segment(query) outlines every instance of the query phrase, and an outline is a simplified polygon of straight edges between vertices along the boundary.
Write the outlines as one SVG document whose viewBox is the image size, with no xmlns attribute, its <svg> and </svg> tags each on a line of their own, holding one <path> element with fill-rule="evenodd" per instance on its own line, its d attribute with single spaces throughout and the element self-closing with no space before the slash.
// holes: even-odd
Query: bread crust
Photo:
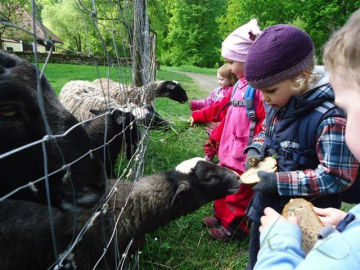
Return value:
<svg viewBox="0 0 360 270">
<path fill-rule="evenodd" d="M 252 167 L 245 172 L 240 176 L 240 178 L 243 184 L 254 184 L 259 183 L 260 179 L 257 174 L 258 171 L 272 172 L 276 172 L 277 168 L 277 164 L 276 160 L 272 157 L 266 157 L 265 159 L 261 161 L 254 167 Z"/>
<path fill-rule="evenodd" d="M 318 216 L 314 211 L 312 203 L 311 203 L 304 199 L 300 198 L 292 199 L 285 206 L 282 212 L 283 216 L 287 217 L 295 215 L 298 219 L 299 226 L 301 230 L 302 234 L 302 247 L 306 254 L 310 252 L 310 251 L 317 241 L 317 236 L 319 232 L 324 226 Z"/>
</svg>

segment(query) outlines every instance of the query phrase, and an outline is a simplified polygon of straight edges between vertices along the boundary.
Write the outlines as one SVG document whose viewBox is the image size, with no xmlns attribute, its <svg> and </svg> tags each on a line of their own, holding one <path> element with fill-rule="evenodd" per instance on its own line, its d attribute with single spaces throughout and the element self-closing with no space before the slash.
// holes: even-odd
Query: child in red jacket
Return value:
<svg viewBox="0 0 360 270">
<path fill-rule="evenodd" d="M 210 136 L 215 140 L 220 137 L 220 144 L 218 153 L 220 165 L 230 168 L 240 174 L 244 173 L 245 159 L 246 155 L 243 152 L 251 140 L 252 136 L 255 135 L 262 130 L 262 123 L 265 117 L 265 112 L 260 91 L 253 89 L 252 105 L 251 107 L 252 117 L 249 117 L 247 104 L 248 104 L 247 92 L 248 86 L 247 82 L 244 76 L 244 66 L 248 50 L 253 43 L 256 35 L 260 34 L 260 30 L 255 19 L 237 29 L 226 38 L 222 44 L 222 55 L 226 61 L 230 64 L 232 72 L 236 74 L 239 80 L 233 89 L 232 93 L 228 93 L 222 100 L 200 110 L 192 112 L 191 124 L 198 122 L 222 121 L 220 125 Z M 215 216 L 203 218 L 204 223 L 210 227 L 219 227 L 209 229 L 210 235 L 216 239 L 223 240 L 227 240 L 237 233 L 242 236 L 249 231 L 247 221 L 245 214 L 249 203 L 253 195 L 253 190 L 249 187 L 241 185 L 239 191 L 235 194 L 227 196 L 214 202 Z"/>
<path fill-rule="evenodd" d="M 237 79 L 236 75 L 231 72 L 230 65 L 225 64 L 219 68 L 217 74 L 218 81 L 220 86 L 212 91 L 209 97 L 201 100 L 192 100 L 190 103 L 190 107 L 192 111 L 199 110 L 203 108 L 211 105 L 217 101 L 222 100 L 226 95 L 232 91 L 232 86 L 236 83 Z M 205 159 L 208 161 L 212 161 L 215 155 L 217 155 L 220 137 L 216 140 L 211 135 L 213 131 L 217 128 L 218 124 L 217 122 L 210 122 L 206 128 L 206 132 L 209 136 L 204 146 Z"/>
</svg>

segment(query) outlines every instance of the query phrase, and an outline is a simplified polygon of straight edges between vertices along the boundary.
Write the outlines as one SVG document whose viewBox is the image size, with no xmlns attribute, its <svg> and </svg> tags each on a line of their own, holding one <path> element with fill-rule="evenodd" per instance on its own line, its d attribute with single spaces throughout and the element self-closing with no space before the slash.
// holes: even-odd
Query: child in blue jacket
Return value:
<svg viewBox="0 0 360 270">
<path fill-rule="evenodd" d="M 335 208 L 315 208 L 315 211 L 324 224 L 334 228 L 322 239 L 318 241 L 306 257 L 301 247 L 301 233 L 295 217 L 287 219 L 280 216 L 273 208 L 266 208 L 261 219 L 260 235 L 261 247 L 258 256 L 258 260 L 255 266 L 255 270 L 266 269 L 307 269 L 325 270 L 337 269 L 360 269 L 360 205 L 356 205 L 348 214 Z M 357 160 L 360 161 L 360 147 L 358 136 L 360 129 L 360 39 L 360 10 L 358 10 L 340 30 L 333 35 L 326 45 L 323 60 L 330 73 L 330 80 L 335 92 L 336 104 L 344 110 L 347 116 L 345 141 Z"/>
<path fill-rule="evenodd" d="M 255 193 L 247 213 L 252 222 L 250 237 L 250 248 L 249 252 L 250 262 L 249 268 L 253 269 L 260 245 L 259 234 L 260 219 L 266 207 L 271 207 L 279 212 L 291 198 L 304 197 L 318 207 L 330 207 L 339 208 L 341 204 L 341 192 L 353 185 L 359 168 L 359 164 L 350 152 L 345 142 L 345 129 L 346 121 L 344 112 L 334 104 L 334 93 L 324 72 L 317 72 L 314 68 L 314 46 L 310 36 L 301 30 L 291 25 L 276 25 L 266 28 L 249 50 L 245 65 L 245 77 L 251 86 L 260 90 L 267 105 L 266 124 L 265 130 L 247 149 L 247 156 L 260 160 L 265 156 L 276 156 L 278 172 L 273 173 L 259 172 L 260 182 L 253 187 Z"/>
</svg>

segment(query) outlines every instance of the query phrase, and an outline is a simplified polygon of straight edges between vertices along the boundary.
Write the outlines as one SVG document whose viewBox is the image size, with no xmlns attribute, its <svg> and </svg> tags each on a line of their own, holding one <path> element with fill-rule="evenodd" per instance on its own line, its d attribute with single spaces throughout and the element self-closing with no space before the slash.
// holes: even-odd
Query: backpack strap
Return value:
<svg viewBox="0 0 360 270">
<path fill-rule="evenodd" d="M 238 84 L 239 86 L 240 80 L 239 80 L 234 84 L 233 89 L 231 95 L 230 101 L 223 106 L 217 113 L 215 117 L 215 119 L 218 118 L 219 114 L 225 109 L 229 106 L 232 105 L 233 96 L 236 91 Z"/>
<path fill-rule="evenodd" d="M 305 150 L 294 154 L 295 158 L 299 161 L 299 163 L 309 168 L 315 168 L 319 162 L 318 160 L 315 143 L 316 145 L 316 132 L 318 127 L 320 123 L 327 114 L 332 110 L 337 108 L 333 102 L 326 101 L 317 107 L 311 112 L 307 114 L 301 119 L 298 127 L 298 131 L 299 143 Z"/>
<path fill-rule="evenodd" d="M 237 107 L 246 107 L 247 112 L 249 120 L 250 120 L 250 127 L 249 132 L 248 145 L 250 145 L 251 144 L 254 137 L 256 122 L 256 115 L 254 107 L 254 101 L 255 89 L 249 85 L 248 85 L 246 91 L 245 89 L 244 97 L 243 101 L 237 100 L 236 101 L 233 97 L 237 89 L 238 83 L 241 81 L 238 81 L 234 86 L 233 91 L 231 96 L 230 105 Z"/>
<path fill-rule="evenodd" d="M 245 93 L 244 98 L 246 102 L 246 107 L 248 115 L 250 122 L 249 136 L 248 141 L 248 145 L 251 145 L 252 141 L 254 137 L 255 132 L 256 120 L 256 115 L 254 107 L 254 100 L 255 90 L 253 87 L 249 86 L 248 86 Z"/>
<path fill-rule="evenodd" d="M 310 112 L 303 116 L 300 120 L 297 131 L 299 142 L 301 149 L 297 150 L 293 148 L 288 149 L 283 147 L 278 143 L 274 140 L 267 137 L 265 139 L 265 144 L 274 150 L 276 154 L 281 156 L 287 159 L 291 159 L 300 164 L 306 168 L 316 168 L 317 164 L 319 163 L 316 150 L 316 132 L 319 125 L 322 120 L 328 115 L 334 112 L 331 110 L 339 110 L 339 112 L 335 112 L 335 115 L 342 115 L 342 112 L 331 102 L 326 101 L 320 105 Z"/>
</svg>

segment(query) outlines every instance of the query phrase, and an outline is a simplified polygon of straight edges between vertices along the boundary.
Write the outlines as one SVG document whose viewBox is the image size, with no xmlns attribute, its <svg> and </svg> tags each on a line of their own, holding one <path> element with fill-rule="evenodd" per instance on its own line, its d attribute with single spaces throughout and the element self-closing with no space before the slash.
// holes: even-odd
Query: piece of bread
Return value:
<svg viewBox="0 0 360 270">
<path fill-rule="evenodd" d="M 317 238 L 318 233 L 324 226 L 323 224 L 313 209 L 313 205 L 305 199 L 299 198 L 291 199 L 285 206 L 282 212 L 282 216 L 288 217 L 294 215 L 298 218 L 299 224 L 302 234 L 302 247 L 306 254 L 310 251 L 318 239 Z"/>
<path fill-rule="evenodd" d="M 261 161 L 254 167 L 252 167 L 245 172 L 240 176 L 240 178 L 243 184 L 254 184 L 259 183 L 260 179 L 257 174 L 257 172 L 261 170 L 267 172 L 275 172 L 277 169 L 277 164 L 276 160 L 272 157 L 266 157 L 265 159 Z"/>
</svg>

